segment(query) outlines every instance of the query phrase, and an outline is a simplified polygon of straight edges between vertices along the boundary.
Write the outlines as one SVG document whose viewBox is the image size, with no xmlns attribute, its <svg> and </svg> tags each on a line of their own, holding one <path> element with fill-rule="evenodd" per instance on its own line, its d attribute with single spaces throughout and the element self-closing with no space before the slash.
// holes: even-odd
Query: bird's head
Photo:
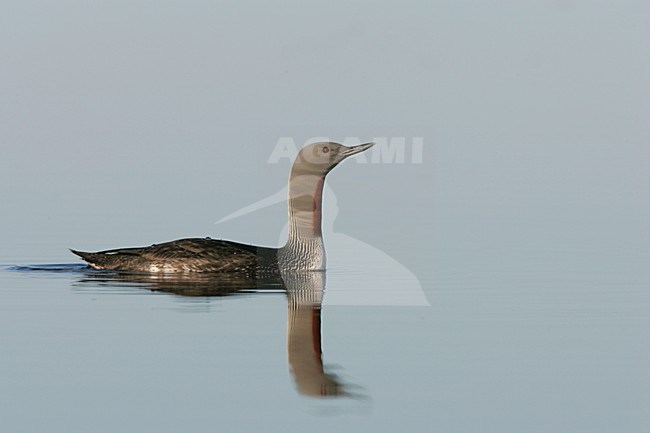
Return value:
<svg viewBox="0 0 650 433">
<path fill-rule="evenodd" d="M 294 170 L 301 174 L 319 175 L 324 176 L 342 161 L 348 157 L 366 150 L 375 144 L 371 142 L 352 146 L 347 146 L 334 142 L 317 142 L 308 145 L 301 149 L 293 163 Z"/>
</svg>

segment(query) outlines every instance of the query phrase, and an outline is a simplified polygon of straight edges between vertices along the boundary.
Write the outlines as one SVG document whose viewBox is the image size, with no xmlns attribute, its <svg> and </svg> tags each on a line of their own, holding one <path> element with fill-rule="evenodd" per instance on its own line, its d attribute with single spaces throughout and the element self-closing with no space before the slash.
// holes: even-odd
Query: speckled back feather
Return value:
<svg viewBox="0 0 650 433">
<path fill-rule="evenodd" d="M 114 249 L 92 253 L 70 250 L 75 254 L 84 259 L 92 267 L 96 269 L 123 270 L 141 272 L 239 272 L 251 275 L 260 271 L 271 272 L 277 267 L 277 249 L 261 247 L 229 241 L 206 238 L 187 238 L 144 247 Z"/>
</svg>

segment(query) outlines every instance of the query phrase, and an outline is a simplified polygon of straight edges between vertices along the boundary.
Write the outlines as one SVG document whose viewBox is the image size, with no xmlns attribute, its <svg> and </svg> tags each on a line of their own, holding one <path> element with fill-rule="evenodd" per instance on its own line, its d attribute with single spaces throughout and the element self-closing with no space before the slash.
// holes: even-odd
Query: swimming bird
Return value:
<svg viewBox="0 0 650 433">
<path fill-rule="evenodd" d="M 325 270 L 326 259 L 321 227 L 322 213 L 322 194 L 326 175 L 343 160 L 372 147 L 374 143 L 366 143 L 350 147 L 334 142 L 316 142 L 301 148 L 291 167 L 288 186 L 288 216 L 289 220 L 288 239 L 285 245 L 279 248 L 265 247 L 208 238 L 187 238 L 144 247 L 124 248 L 93 252 L 71 251 L 86 261 L 91 268 L 141 272 L 235 272 L 254 277 L 277 274 L 281 270 Z"/>
</svg>

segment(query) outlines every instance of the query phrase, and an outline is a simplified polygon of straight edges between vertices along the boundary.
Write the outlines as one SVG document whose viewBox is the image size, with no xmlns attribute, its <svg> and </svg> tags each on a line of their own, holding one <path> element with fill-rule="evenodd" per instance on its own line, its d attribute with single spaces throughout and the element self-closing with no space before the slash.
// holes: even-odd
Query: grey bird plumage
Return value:
<svg viewBox="0 0 650 433">
<path fill-rule="evenodd" d="M 206 238 L 187 238 L 144 247 L 114 249 L 96 252 L 71 251 L 83 259 L 93 268 L 125 271 L 146 272 L 234 272 L 256 277 L 277 273 L 281 270 L 324 270 L 326 265 L 325 252 L 321 229 L 322 207 L 322 194 L 325 177 L 337 165 L 346 158 L 370 148 L 373 142 L 350 147 L 335 142 L 320 142 L 311 144 L 301 149 L 293 163 L 289 179 L 288 213 L 289 217 L 289 236 L 286 244 L 279 248 L 263 247 L 222 240 Z"/>
</svg>

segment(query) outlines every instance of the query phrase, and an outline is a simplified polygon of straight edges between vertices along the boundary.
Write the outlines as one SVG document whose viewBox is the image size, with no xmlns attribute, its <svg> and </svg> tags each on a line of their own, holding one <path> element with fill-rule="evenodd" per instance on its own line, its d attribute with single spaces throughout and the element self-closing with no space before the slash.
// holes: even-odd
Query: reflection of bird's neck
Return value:
<svg viewBox="0 0 650 433">
<path fill-rule="evenodd" d="M 303 166 L 294 164 L 290 175 L 288 193 L 288 215 L 289 219 L 287 244 L 281 249 L 280 258 L 283 266 L 311 270 L 320 270 L 325 269 L 325 254 L 321 228 L 322 216 L 322 197 L 326 173 L 310 169 Z"/>
<path fill-rule="evenodd" d="M 290 367 L 299 391 L 302 395 L 317 396 L 328 395 L 322 391 L 329 388 L 328 379 L 323 370 L 321 346 L 321 311 L 320 306 L 303 306 L 289 303 L 289 311 L 287 337 L 287 354 Z"/>
<path fill-rule="evenodd" d="M 288 361 L 298 390 L 301 394 L 314 397 L 339 396 L 346 395 L 343 384 L 339 382 L 335 376 L 325 371 L 322 360 L 321 339 L 321 310 L 322 298 L 326 280 L 325 272 L 312 272 L 280 271 L 287 290 L 288 304 L 287 350 Z"/>
</svg>

